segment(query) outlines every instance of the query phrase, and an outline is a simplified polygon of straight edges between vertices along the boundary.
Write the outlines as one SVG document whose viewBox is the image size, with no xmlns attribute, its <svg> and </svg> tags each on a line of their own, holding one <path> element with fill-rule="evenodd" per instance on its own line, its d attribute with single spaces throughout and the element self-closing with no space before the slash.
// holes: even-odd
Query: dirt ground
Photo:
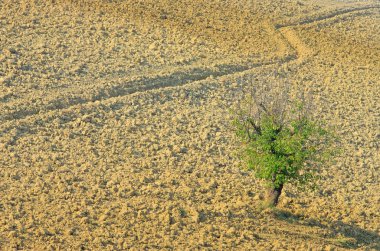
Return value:
<svg viewBox="0 0 380 251">
<path fill-rule="evenodd" d="M 285 0 L 213 0 L 209 1 L 131 0 L 0 0 L 0 250 L 313 250 L 380 250 L 380 5 L 379 1 Z M 342 142 L 343 153 L 321 170 L 320 188 L 313 192 L 299 191 L 290 186 L 285 186 L 277 211 L 257 210 L 263 187 L 241 164 L 236 155 L 238 145 L 231 126 L 233 110 L 238 104 L 243 90 L 258 82 L 270 85 L 285 80 L 296 90 L 311 91 L 314 95 L 316 116 L 334 127 Z"/>
</svg>

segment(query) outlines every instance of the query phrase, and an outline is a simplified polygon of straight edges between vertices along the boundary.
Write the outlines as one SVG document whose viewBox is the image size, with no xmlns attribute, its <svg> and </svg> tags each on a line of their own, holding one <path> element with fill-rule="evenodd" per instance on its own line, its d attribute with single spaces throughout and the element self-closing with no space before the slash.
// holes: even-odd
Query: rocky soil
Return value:
<svg viewBox="0 0 380 251">
<path fill-rule="evenodd" d="M 281 1 L 223 0 L 204 1 L 134 0 L 46 0 L 1 0 L 0 8 L 0 250 L 338 250 L 380 250 L 380 5 L 378 1 L 285 0 Z M 288 81 L 294 90 L 313 92 L 316 116 L 334 127 L 342 142 L 342 153 L 321 170 L 320 188 L 314 192 L 299 191 L 287 185 L 277 211 L 259 210 L 258 206 L 263 187 L 241 164 L 236 154 L 239 146 L 232 129 L 233 109 L 239 105 L 243 92 L 259 82 L 275 88 L 280 81 Z"/>
</svg>

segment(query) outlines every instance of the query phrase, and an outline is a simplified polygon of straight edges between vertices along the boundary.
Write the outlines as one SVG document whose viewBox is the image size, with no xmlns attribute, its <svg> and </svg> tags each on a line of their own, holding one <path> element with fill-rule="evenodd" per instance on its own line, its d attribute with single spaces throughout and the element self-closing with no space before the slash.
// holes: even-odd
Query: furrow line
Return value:
<svg viewBox="0 0 380 251">
<path fill-rule="evenodd" d="M 158 76 L 130 81 L 114 86 L 110 86 L 96 90 L 91 98 L 85 98 L 75 95 L 68 100 L 55 100 L 44 109 L 40 110 L 35 109 L 18 111 L 0 117 L 0 121 L 12 121 L 24 119 L 38 114 L 57 110 L 68 109 L 73 106 L 80 105 L 84 105 L 91 102 L 106 100 L 111 98 L 127 96 L 135 93 L 171 87 L 181 86 L 189 84 L 193 82 L 204 80 L 211 76 L 218 77 L 226 76 L 242 72 L 263 66 L 288 63 L 294 61 L 298 63 L 302 63 L 309 57 L 313 56 L 312 50 L 306 46 L 291 28 L 295 26 L 309 24 L 334 18 L 343 15 L 371 9 L 380 9 L 380 6 L 369 6 L 352 9 L 346 9 L 340 10 L 311 19 L 302 20 L 288 24 L 280 24 L 274 25 L 274 31 L 279 33 L 281 38 L 287 44 L 295 51 L 295 54 L 287 56 L 283 58 L 271 61 L 256 63 L 251 63 L 246 65 L 230 64 L 223 64 L 210 68 L 194 68 L 189 71 L 177 71 L 167 76 Z"/>
</svg>

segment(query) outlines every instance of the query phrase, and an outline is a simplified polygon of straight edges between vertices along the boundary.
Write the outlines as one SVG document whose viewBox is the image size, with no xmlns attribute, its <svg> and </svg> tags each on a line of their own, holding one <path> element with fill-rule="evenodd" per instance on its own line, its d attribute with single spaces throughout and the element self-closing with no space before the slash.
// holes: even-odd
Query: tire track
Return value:
<svg viewBox="0 0 380 251">
<path fill-rule="evenodd" d="M 352 8 L 347 8 L 339 10 L 334 10 L 333 12 L 320 15 L 320 16 L 310 18 L 306 17 L 304 17 L 298 20 L 283 24 L 277 24 L 275 25 L 276 29 L 278 29 L 288 27 L 292 27 L 302 25 L 311 24 L 315 22 L 324 21 L 339 16 L 346 14 L 351 14 L 355 12 L 358 12 L 366 10 L 376 9 L 380 9 L 380 6 L 376 6 L 370 5 L 372 6 L 367 6 Z"/>
<path fill-rule="evenodd" d="M 33 109 L 17 111 L 1 116 L 0 121 L 19 120 L 24 119 L 41 113 L 65 109 L 78 105 L 84 105 L 91 102 L 106 100 L 112 98 L 121 97 L 135 93 L 153 90 L 170 87 L 182 86 L 197 81 L 205 80 L 211 76 L 218 77 L 226 76 L 242 72 L 264 66 L 289 63 L 293 61 L 299 65 L 314 55 L 313 50 L 306 45 L 298 36 L 292 27 L 309 24 L 336 18 L 343 15 L 348 15 L 357 14 L 357 12 L 373 9 L 380 9 L 380 6 L 368 6 L 363 7 L 339 10 L 313 18 L 309 18 L 303 19 L 286 24 L 275 24 L 265 23 L 264 28 L 275 37 L 279 45 L 279 49 L 277 53 L 283 57 L 279 59 L 274 59 L 262 62 L 248 62 L 244 65 L 240 64 L 220 64 L 213 67 L 198 67 L 188 68 L 165 75 L 159 75 L 148 77 L 141 77 L 137 80 L 129 81 L 116 85 L 111 85 L 95 90 L 90 98 L 84 98 L 80 95 L 71 95 L 68 100 L 56 99 L 46 105 L 45 109 Z M 293 51 L 288 55 L 286 55 L 289 50 Z"/>
<path fill-rule="evenodd" d="M 83 105 L 92 102 L 105 100 L 116 97 L 120 97 L 136 93 L 170 87 L 180 86 L 194 82 L 204 80 L 210 77 L 218 77 L 225 76 L 255 68 L 270 65 L 287 62 L 293 59 L 289 57 L 281 59 L 275 60 L 270 60 L 263 62 L 249 62 L 245 65 L 237 64 L 222 64 L 212 67 L 204 67 L 202 68 L 196 67 L 189 69 L 188 68 L 168 74 L 162 75 L 154 75 L 149 77 L 143 76 L 137 77 L 137 79 L 127 81 L 121 84 L 112 85 L 111 83 L 101 88 L 93 90 L 91 97 L 83 97 L 81 93 L 76 94 L 70 93 L 66 93 L 70 96 L 68 100 L 59 98 L 52 100 L 53 101 L 46 104 L 45 109 L 33 109 L 16 111 L 5 115 L 0 115 L 0 121 L 19 120 L 44 112 L 66 109 L 76 105 Z"/>
<path fill-rule="evenodd" d="M 304 62 L 309 58 L 313 56 L 314 54 L 313 50 L 306 45 L 299 37 L 293 29 L 289 27 L 285 27 L 278 30 L 281 34 L 282 36 L 289 45 L 295 52 L 296 53 L 296 57 L 295 61 L 300 64 Z"/>
</svg>

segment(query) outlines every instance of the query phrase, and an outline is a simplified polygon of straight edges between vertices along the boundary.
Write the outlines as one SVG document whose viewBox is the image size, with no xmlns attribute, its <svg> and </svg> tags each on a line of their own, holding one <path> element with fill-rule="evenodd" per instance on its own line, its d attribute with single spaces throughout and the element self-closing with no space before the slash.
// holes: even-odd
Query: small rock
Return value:
<svg viewBox="0 0 380 251">
<path fill-rule="evenodd" d="M 148 50 L 154 50 L 158 47 L 157 46 L 155 43 L 151 43 L 148 48 L 150 49 Z"/>
</svg>

